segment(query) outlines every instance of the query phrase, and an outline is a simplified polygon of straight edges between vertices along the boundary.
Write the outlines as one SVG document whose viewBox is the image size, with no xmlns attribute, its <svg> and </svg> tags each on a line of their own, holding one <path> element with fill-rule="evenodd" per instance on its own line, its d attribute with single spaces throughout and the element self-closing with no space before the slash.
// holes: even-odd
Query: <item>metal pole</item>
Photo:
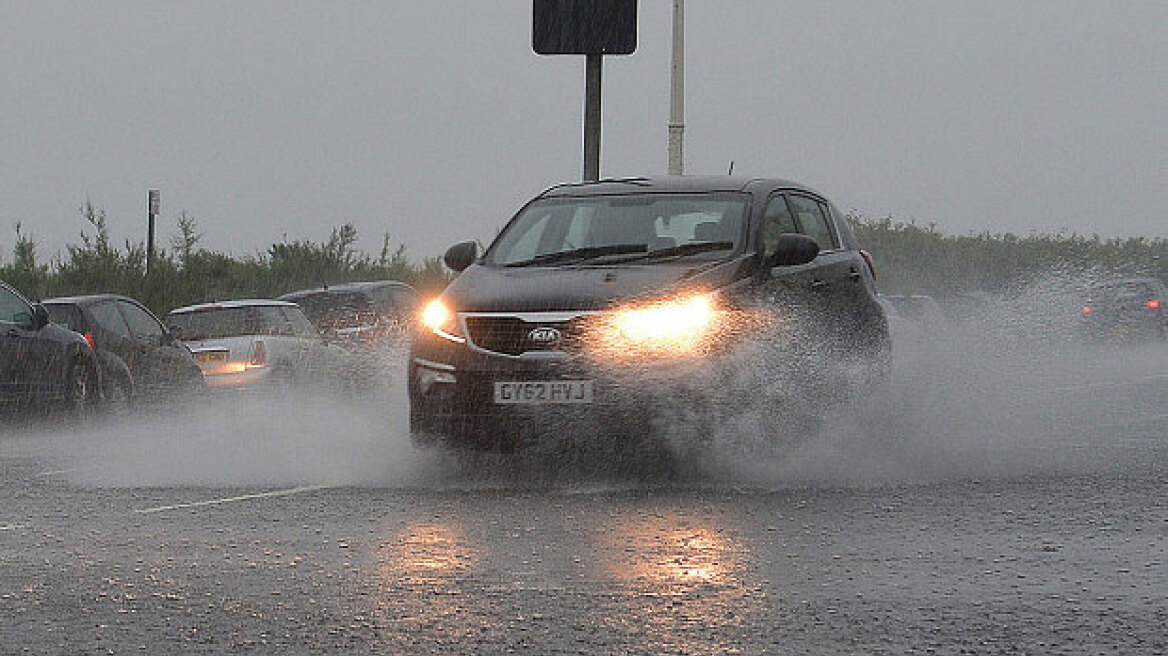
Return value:
<svg viewBox="0 0 1168 656">
<path fill-rule="evenodd" d="M 583 144 L 584 152 L 584 165 L 583 178 L 586 182 L 599 180 L 600 174 L 601 107 L 602 67 L 602 54 L 587 54 L 586 59 L 586 89 Z"/>
<path fill-rule="evenodd" d="M 146 254 L 146 275 L 150 275 L 154 258 L 155 228 L 155 220 L 159 207 L 159 190 L 148 190 L 148 224 Z"/>
<path fill-rule="evenodd" d="M 668 174 L 681 176 L 684 172 L 684 151 L 683 147 L 684 127 L 684 0 L 673 0 L 673 18 L 670 107 L 670 118 L 668 128 Z"/>
</svg>

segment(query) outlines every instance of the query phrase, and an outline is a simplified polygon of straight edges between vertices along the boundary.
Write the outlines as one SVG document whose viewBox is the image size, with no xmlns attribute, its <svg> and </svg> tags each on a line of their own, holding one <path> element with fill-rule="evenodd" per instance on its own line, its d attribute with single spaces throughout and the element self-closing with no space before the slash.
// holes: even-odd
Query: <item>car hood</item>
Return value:
<svg viewBox="0 0 1168 656">
<path fill-rule="evenodd" d="M 719 288 L 746 275 L 753 258 L 742 256 L 734 259 L 696 264 L 691 259 L 647 264 L 582 265 L 552 267 L 490 267 L 475 264 L 466 270 L 447 287 L 442 296 L 451 305 L 461 312 L 569 311 L 604 309 L 627 301 L 672 295 L 683 290 L 711 290 Z"/>
</svg>

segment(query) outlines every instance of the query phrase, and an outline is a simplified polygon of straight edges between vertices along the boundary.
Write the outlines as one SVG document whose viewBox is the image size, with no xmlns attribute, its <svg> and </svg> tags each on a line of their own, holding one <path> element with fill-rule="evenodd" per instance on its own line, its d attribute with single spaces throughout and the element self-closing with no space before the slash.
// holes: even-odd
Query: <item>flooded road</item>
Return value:
<svg viewBox="0 0 1168 656">
<path fill-rule="evenodd" d="M 441 653 L 623 654 L 1164 653 L 1168 567 L 1168 349 L 1155 344 L 1092 349 L 1063 357 L 999 349 L 963 359 L 943 347 L 903 353 L 891 391 L 828 420 L 809 438 L 772 457 L 734 457 L 734 433 L 751 421 L 710 436 L 724 443 L 723 456 L 667 468 L 559 467 L 554 456 L 456 458 L 413 448 L 405 435 L 401 400 L 339 407 L 340 400 L 240 401 L 118 420 L 93 428 L 28 427 L 0 434 L 0 654 Z"/>
</svg>

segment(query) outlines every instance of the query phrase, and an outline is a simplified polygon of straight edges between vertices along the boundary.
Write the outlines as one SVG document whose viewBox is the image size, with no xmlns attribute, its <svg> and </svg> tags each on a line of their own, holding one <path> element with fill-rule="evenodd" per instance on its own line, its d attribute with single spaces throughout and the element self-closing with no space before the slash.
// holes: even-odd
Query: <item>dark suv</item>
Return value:
<svg viewBox="0 0 1168 656">
<path fill-rule="evenodd" d="M 296 291 L 279 296 L 278 300 L 293 302 L 300 306 L 313 324 L 325 335 L 348 345 L 370 345 L 386 338 L 404 334 L 417 312 L 418 294 L 409 284 L 388 280 L 344 283 L 316 289 Z"/>
<path fill-rule="evenodd" d="M 411 431 L 420 442 L 436 437 L 455 446 L 508 449 L 516 420 L 531 416 L 534 408 L 571 412 L 618 407 L 664 386 L 685 386 L 687 367 L 703 368 L 746 343 L 759 343 L 793 361 L 811 352 L 840 354 L 860 363 L 868 382 L 886 377 L 890 356 L 887 322 L 875 295 L 873 266 L 839 211 L 823 196 L 804 186 L 783 180 L 722 177 L 669 177 L 612 180 L 552 187 L 526 204 L 508 223 L 480 258 L 474 241 L 453 245 L 444 256 L 447 266 L 461 273 L 438 298 L 426 303 L 412 347 L 408 373 Z"/>
</svg>

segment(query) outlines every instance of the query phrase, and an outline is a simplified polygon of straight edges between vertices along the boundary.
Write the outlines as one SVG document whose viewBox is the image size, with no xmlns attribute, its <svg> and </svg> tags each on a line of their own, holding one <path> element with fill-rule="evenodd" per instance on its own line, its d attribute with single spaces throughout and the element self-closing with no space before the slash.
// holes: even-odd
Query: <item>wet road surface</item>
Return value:
<svg viewBox="0 0 1168 656">
<path fill-rule="evenodd" d="M 946 376 L 914 373 L 881 405 L 898 409 L 846 421 L 775 463 L 743 462 L 642 476 L 557 471 L 550 461 L 485 457 L 460 461 L 413 450 L 403 438 L 377 429 L 386 417 L 329 417 L 323 408 L 303 403 L 277 434 L 259 429 L 272 415 L 240 407 L 176 421 L 147 417 L 94 430 L 35 428 L 4 431 L 0 441 L 0 654 L 220 654 L 224 653 L 651 654 L 962 654 L 1156 654 L 1168 652 L 1168 371 L 1164 350 L 1118 351 L 1030 366 L 1003 379 L 995 367 Z M 846 427 L 879 427 L 879 436 Z"/>
</svg>

